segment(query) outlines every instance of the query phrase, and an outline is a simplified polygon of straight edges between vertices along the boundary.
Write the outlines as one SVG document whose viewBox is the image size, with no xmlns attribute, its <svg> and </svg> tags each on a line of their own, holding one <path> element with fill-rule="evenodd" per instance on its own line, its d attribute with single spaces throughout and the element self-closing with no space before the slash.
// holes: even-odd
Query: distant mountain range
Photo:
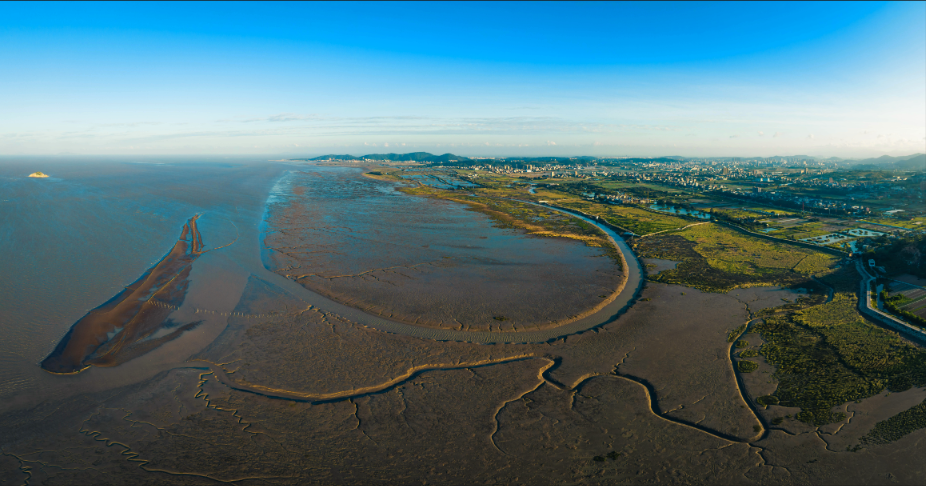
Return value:
<svg viewBox="0 0 926 486">
<path fill-rule="evenodd" d="M 852 160 L 847 162 L 860 168 L 868 168 L 879 169 L 888 168 L 906 170 L 926 170 L 926 154 L 914 154 L 914 155 L 894 157 L 885 155 L 880 157 L 860 160 Z"/>
<path fill-rule="evenodd" d="M 448 153 L 441 155 L 435 155 L 425 152 L 413 152 L 415 153 L 399 154 L 392 153 L 386 154 L 370 154 L 358 157 L 350 155 L 325 155 L 309 159 L 307 160 L 326 160 L 330 159 L 347 160 L 377 160 L 400 161 L 429 162 L 428 163 L 459 161 L 469 161 L 472 159 Z"/>
<path fill-rule="evenodd" d="M 297 160 L 309 160 L 313 161 L 326 160 L 386 160 L 396 162 L 409 162 L 438 163 L 446 165 L 501 164 L 563 164 L 580 162 L 585 163 L 608 160 L 619 160 L 623 162 L 673 162 L 685 159 L 680 156 L 629 158 L 622 158 L 618 159 L 605 157 L 582 156 L 570 157 L 514 157 L 485 159 L 485 158 L 474 159 L 449 153 L 441 155 L 436 155 L 425 152 L 415 152 L 404 154 L 371 154 L 360 156 L 355 156 L 347 154 L 329 154 L 307 159 L 293 159 Z"/>
<path fill-rule="evenodd" d="M 589 163 L 597 161 L 617 161 L 625 163 L 670 162 L 685 160 L 685 157 L 677 156 L 622 158 L 582 156 L 570 157 L 514 157 L 487 159 L 474 159 L 449 153 L 438 155 L 425 152 L 414 152 L 403 154 L 390 153 L 386 154 L 371 154 L 360 156 L 345 154 L 332 154 L 306 159 L 295 159 L 313 161 L 334 159 L 339 160 L 384 160 L 396 162 L 417 162 L 429 164 L 454 165 L 470 165 L 483 164 L 487 165 L 510 164 L 560 164 Z M 858 160 L 850 160 L 833 157 L 824 159 L 805 155 L 783 156 L 769 157 L 765 159 L 797 160 L 837 162 L 843 162 L 861 169 L 877 169 L 926 170 L 926 154 L 912 154 L 914 155 L 896 157 L 888 156 Z"/>
</svg>

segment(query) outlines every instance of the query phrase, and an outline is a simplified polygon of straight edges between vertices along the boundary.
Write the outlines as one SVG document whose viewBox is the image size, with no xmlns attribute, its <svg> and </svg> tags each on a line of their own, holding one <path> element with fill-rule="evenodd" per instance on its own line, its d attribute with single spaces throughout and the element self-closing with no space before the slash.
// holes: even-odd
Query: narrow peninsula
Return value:
<svg viewBox="0 0 926 486">
<path fill-rule="evenodd" d="M 93 310 L 76 322 L 50 355 L 41 363 L 42 369 L 55 374 L 76 374 L 92 365 L 99 366 L 114 366 L 147 352 L 196 326 L 198 322 L 177 326 L 169 321 L 169 314 L 182 305 L 186 294 L 193 261 L 204 252 L 202 238 L 196 223 L 199 215 L 194 215 L 184 226 L 179 240 L 165 257 L 133 283 L 107 302 Z M 173 332 L 158 338 L 150 338 L 160 327 L 177 327 Z"/>
</svg>

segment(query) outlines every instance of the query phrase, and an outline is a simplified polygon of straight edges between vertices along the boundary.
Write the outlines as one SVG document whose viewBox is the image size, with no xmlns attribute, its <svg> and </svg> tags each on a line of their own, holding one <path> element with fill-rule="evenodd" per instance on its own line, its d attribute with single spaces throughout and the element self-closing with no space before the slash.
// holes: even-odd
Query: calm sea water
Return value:
<svg viewBox="0 0 926 486">
<path fill-rule="evenodd" d="M 41 371 L 37 366 L 76 320 L 93 308 L 105 302 L 162 258 L 178 239 L 183 223 L 196 213 L 203 214 L 201 228 L 205 236 L 205 246 L 214 248 L 242 238 L 229 248 L 215 252 L 215 259 L 232 260 L 243 268 L 259 265 L 257 232 L 269 190 L 288 166 L 260 160 L 194 159 L 137 160 L 78 158 L 0 159 L 0 372 L 0 400 L 36 393 L 68 378 L 74 383 L 86 380 L 82 377 L 55 377 Z M 26 177 L 36 170 L 51 176 L 43 180 Z"/>
</svg>

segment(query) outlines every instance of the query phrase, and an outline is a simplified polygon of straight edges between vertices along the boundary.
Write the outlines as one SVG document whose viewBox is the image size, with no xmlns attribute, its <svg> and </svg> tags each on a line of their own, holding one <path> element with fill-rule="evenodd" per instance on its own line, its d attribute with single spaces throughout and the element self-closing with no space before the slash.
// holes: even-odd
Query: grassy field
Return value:
<svg viewBox="0 0 926 486">
<path fill-rule="evenodd" d="M 769 217 L 758 213 L 736 208 L 714 208 L 712 212 L 729 218 L 736 219 L 759 218 L 764 218 Z"/>
<path fill-rule="evenodd" d="M 637 240 L 634 244 L 639 256 L 674 260 L 680 262 L 676 269 L 664 271 L 651 278 L 655 281 L 685 285 L 708 291 L 725 292 L 736 288 L 760 286 L 815 286 L 808 281 L 811 275 L 827 272 L 836 261 L 835 257 L 825 253 L 752 237 L 712 224 L 693 226 L 685 231 L 657 235 Z"/>
<path fill-rule="evenodd" d="M 926 228 L 926 217 L 916 217 L 909 220 L 905 220 L 890 218 L 875 218 L 867 217 L 861 219 L 867 222 L 911 229 L 922 229 Z"/>
<path fill-rule="evenodd" d="M 802 224 L 780 229 L 770 233 L 774 236 L 780 238 L 790 238 L 796 240 L 805 239 L 832 233 L 833 229 L 827 223 L 821 222 L 807 222 Z"/>
<path fill-rule="evenodd" d="M 557 204 L 566 207 L 579 210 L 589 214 L 596 215 L 614 225 L 628 230 L 640 235 L 680 228 L 693 223 L 694 221 L 665 214 L 658 213 L 630 206 L 600 204 L 580 199 L 573 200 L 559 200 Z"/>
<path fill-rule="evenodd" d="M 379 167 L 374 170 L 363 174 L 365 176 L 374 179 L 388 181 L 399 181 L 403 180 L 399 176 L 401 172 L 394 168 Z"/>
<path fill-rule="evenodd" d="M 775 213 L 780 216 L 789 216 L 793 217 L 799 214 L 798 212 L 792 211 L 776 208 L 768 207 L 754 206 L 752 207 L 744 208 L 745 210 L 750 211 L 755 211 L 770 212 Z"/>
</svg>

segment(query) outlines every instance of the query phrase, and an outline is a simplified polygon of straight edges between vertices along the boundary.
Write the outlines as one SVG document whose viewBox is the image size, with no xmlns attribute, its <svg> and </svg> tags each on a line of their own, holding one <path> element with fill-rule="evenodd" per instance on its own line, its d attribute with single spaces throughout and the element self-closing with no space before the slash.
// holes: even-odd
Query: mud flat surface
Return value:
<svg viewBox="0 0 926 486">
<path fill-rule="evenodd" d="M 128 387 L 55 400 L 0 416 L 0 476 L 18 484 L 88 484 L 114 479 L 135 484 L 368 484 L 372 482 L 455 484 L 823 484 L 910 483 L 919 477 L 919 444 L 926 436 L 921 430 L 895 443 L 854 452 L 836 452 L 813 430 L 791 435 L 776 430 L 758 442 L 729 435 L 752 435 L 755 418 L 737 404 L 740 399 L 728 357 L 727 333 L 747 318 L 744 302 L 724 294 L 705 294 L 681 286 L 650 284 L 641 292 L 642 304 L 597 330 L 542 344 L 478 344 L 436 341 L 377 331 L 310 304 L 271 282 L 252 275 L 222 334 L 185 364 Z M 696 304 L 711 311 L 693 317 L 685 310 Z M 918 399 L 907 395 L 897 409 Z"/>
<path fill-rule="evenodd" d="M 63 374 L 77 373 L 92 365 L 99 366 L 114 366 L 131 359 L 174 339 L 184 332 L 194 328 L 201 322 L 177 323 L 169 320 L 168 316 L 183 303 L 186 294 L 193 262 L 203 251 L 202 236 L 197 228 L 198 214 L 184 224 L 180 238 L 166 256 L 137 280 L 107 302 L 93 310 L 75 323 L 51 354 L 42 363 L 42 368 L 52 373 Z M 158 334 L 162 327 L 170 331 Z"/>
<path fill-rule="evenodd" d="M 648 274 L 654 275 L 666 270 L 672 270 L 677 268 L 678 262 L 670 260 L 651 258 L 646 258 L 642 260 L 646 266 Z"/>
<path fill-rule="evenodd" d="M 268 214 L 265 263 L 275 272 L 294 280 L 308 289 L 371 314 L 414 325 L 444 329 L 487 331 L 505 331 L 556 327 L 589 314 L 611 298 L 624 279 L 623 270 L 601 251 L 564 238 L 527 237 L 520 231 L 494 227 L 490 219 L 456 203 L 406 195 L 394 190 L 398 184 L 364 178 L 359 170 L 337 167 L 330 168 L 308 167 L 303 171 L 293 172 L 288 182 L 290 195 L 273 206 Z"/>
</svg>

